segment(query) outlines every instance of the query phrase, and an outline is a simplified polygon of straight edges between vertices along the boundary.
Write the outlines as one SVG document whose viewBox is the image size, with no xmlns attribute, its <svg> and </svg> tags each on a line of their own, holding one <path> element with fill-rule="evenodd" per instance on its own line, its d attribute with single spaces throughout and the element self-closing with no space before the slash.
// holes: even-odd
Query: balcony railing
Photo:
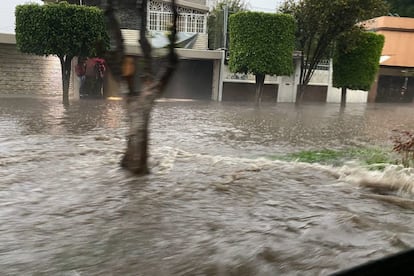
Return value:
<svg viewBox="0 0 414 276">
<path fill-rule="evenodd" d="M 204 14 L 180 13 L 177 22 L 177 31 L 182 32 L 203 33 L 207 33 L 207 16 Z M 148 15 L 149 30 L 160 31 L 165 31 L 169 30 L 169 26 L 171 25 L 172 13 L 170 12 L 150 11 Z"/>
</svg>

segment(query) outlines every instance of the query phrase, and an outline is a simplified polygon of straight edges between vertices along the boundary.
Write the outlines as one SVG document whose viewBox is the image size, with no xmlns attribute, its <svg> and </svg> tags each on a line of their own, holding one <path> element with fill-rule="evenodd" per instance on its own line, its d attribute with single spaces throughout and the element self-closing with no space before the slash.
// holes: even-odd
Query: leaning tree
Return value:
<svg viewBox="0 0 414 276">
<path fill-rule="evenodd" d="M 296 104 L 299 104 L 302 100 L 306 87 L 309 83 L 320 61 L 331 57 L 334 42 L 343 33 L 350 30 L 357 23 L 377 16 L 386 15 L 388 11 L 388 5 L 385 0 L 293 0 L 286 0 L 279 10 L 284 13 L 293 14 L 298 26 L 296 34 L 296 46 L 297 50 L 302 51 L 300 80 L 299 83 L 299 88 L 296 99 Z"/>
<path fill-rule="evenodd" d="M 44 56 L 55 55 L 59 58 L 61 66 L 61 72 L 63 91 L 63 103 L 69 103 L 69 85 L 71 70 L 71 61 L 76 56 L 96 56 L 98 45 L 105 46 L 108 39 L 105 29 L 103 13 L 100 9 L 93 7 L 88 7 L 70 4 L 63 2 L 56 4 L 47 4 L 43 5 L 33 4 L 20 5 L 16 7 L 15 15 L 16 17 L 16 40 L 18 49 L 25 53 Z"/>
<path fill-rule="evenodd" d="M 333 87 L 342 88 L 341 103 L 342 108 L 346 105 L 346 97 L 347 89 L 362 90 L 369 90 L 375 79 L 376 74 L 378 71 L 380 58 L 385 39 L 383 35 L 365 31 L 359 28 L 355 28 L 355 29 L 342 35 L 337 42 L 333 62 Z"/>
<path fill-rule="evenodd" d="M 230 54 L 229 67 L 232 72 L 245 73 L 251 73 L 255 75 L 256 85 L 256 104 L 260 104 L 264 83 L 265 75 L 290 75 L 293 71 L 293 56 L 295 32 L 295 23 L 292 16 L 284 14 L 274 14 L 258 12 L 240 12 L 230 16 L 230 46 L 229 50 Z"/>
<path fill-rule="evenodd" d="M 147 0 L 137 1 L 137 12 L 141 19 L 139 40 L 142 56 L 139 61 L 129 56 L 125 53 L 121 29 L 119 23 L 116 18 L 116 12 L 112 1 L 108 0 L 105 13 L 106 25 L 110 39 L 110 47 L 105 57 L 109 68 L 116 80 L 120 83 L 120 87 L 124 87 L 127 89 L 126 94 L 127 113 L 129 117 L 129 132 L 127 135 L 127 148 L 121 163 L 122 167 L 137 175 L 144 175 L 149 173 L 147 161 L 148 157 L 149 124 L 151 112 L 156 99 L 161 96 L 176 67 L 178 59 L 175 52 L 174 43 L 176 41 L 177 21 L 178 15 L 175 0 L 171 0 L 172 10 L 172 15 L 171 28 L 169 34 L 169 43 L 167 56 L 155 59 L 152 54 L 152 47 L 147 35 Z M 140 86 L 136 88 L 134 80 L 137 75 L 140 79 Z M 156 71 L 155 64 L 158 64 Z"/>
</svg>

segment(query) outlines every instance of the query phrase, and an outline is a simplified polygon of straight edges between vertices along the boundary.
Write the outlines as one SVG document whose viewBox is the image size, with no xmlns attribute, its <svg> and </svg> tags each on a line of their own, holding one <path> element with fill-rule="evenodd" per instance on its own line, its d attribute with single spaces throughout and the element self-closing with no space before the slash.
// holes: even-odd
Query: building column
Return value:
<svg viewBox="0 0 414 276">
<path fill-rule="evenodd" d="M 295 64 L 293 79 L 292 96 L 291 100 L 294 104 L 296 101 L 296 99 L 298 91 L 298 87 L 300 83 L 301 64 L 301 60 L 299 59 L 295 59 L 294 65 Z"/>
<path fill-rule="evenodd" d="M 216 60 L 214 61 L 213 74 L 213 88 L 212 99 L 216 101 L 221 102 L 222 100 L 223 90 L 224 70 L 225 52 L 223 49 L 222 54 L 222 55 L 220 60 Z"/>
<path fill-rule="evenodd" d="M 219 97 L 220 83 L 220 74 L 221 60 L 213 60 L 213 64 L 212 83 L 212 89 L 211 100 L 216 101 L 218 101 Z"/>
</svg>

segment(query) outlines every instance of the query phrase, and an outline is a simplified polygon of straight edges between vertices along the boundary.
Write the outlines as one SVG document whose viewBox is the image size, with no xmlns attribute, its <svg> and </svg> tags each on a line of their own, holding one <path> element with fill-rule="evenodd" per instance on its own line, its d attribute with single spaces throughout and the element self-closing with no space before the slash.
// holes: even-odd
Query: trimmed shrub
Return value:
<svg viewBox="0 0 414 276">
<path fill-rule="evenodd" d="M 293 71 L 293 64 L 292 60 L 295 38 L 295 22 L 292 16 L 284 14 L 275 14 L 256 12 L 240 12 L 230 16 L 229 26 L 230 30 L 230 56 L 229 65 L 232 72 L 272 75 L 290 75 Z"/>
<path fill-rule="evenodd" d="M 97 56 L 99 51 L 103 50 L 107 47 L 109 39 L 105 29 L 105 23 L 103 13 L 101 10 L 95 7 L 89 7 L 69 4 L 65 1 L 57 4 L 47 4 L 43 5 L 33 4 L 21 5 L 17 6 L 15 11 L 16 21 L 16 37 L 17 47 L 21 52 L 43 56 L 56 55 L 60 60 L 62 71 L 62 78 L 63 102 L 68 104 L 69 98 L 68 93 L 72 59 L 76 56 Z"/>
<path fill-rule="evenodd" d="M 379 68 L 379 62 L 384 42 L 384 36 L 370 32 L 363 31 L 358 29 L 341 36 L 337 43 L 333 61 L 333 87 L 344 88 L 359 90 L 369 90 L 375 79 L 375 77 Z"/>
</svg>

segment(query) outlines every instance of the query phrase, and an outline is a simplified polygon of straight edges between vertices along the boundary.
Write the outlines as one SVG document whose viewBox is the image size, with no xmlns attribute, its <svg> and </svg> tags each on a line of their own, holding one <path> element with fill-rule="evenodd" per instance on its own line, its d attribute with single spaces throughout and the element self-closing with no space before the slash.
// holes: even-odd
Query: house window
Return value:
<svg viewBox="0 0 414 276">
<path fill-rule="evenodd" d="M 207 15 L 199 11 L 187 8 L 182 7 L 178 7 L 179 16 L 177 22 L 177 31 L 181 32 L 202 33 L 207 33 Z M 149 30 L 160 31 L 167 31 L 171 23 L 172 17 L 171 5 L 167 3 L 156 1 L 151 1 L 149 6 L 148 17 L 149 26 Z"/>
</svg>

